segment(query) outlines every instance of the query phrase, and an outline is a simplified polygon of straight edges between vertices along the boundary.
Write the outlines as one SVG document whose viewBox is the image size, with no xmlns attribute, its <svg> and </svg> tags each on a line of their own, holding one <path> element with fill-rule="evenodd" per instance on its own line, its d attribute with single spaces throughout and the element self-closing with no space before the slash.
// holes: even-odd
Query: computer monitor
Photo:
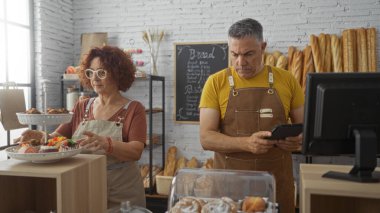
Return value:
<svg viewBox="0 0 380 213">
<path fill-rule="evenodd" d="M 325 177 L 349 180 L 360 182 L 380 182 L 380 172 L 373 172 L 377 165 L 377 157 L 380 153 L 380 73 L 310 73 L 307 77 L 303 139 L 302 153 L 306 155 L 323 155 L 327 156 L 342 155 L 351 155 L 355 156 L 355 164 L 351 171 L 348 173 L 329 172 L 323 175 Z"/>
</svg>

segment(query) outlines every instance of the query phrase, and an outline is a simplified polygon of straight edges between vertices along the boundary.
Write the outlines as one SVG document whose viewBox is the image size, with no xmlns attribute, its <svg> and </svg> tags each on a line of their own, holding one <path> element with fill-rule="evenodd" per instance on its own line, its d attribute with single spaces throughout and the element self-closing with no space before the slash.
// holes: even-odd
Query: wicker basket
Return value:
<svg viewBox="0 0 380 213">
<path fill-rule="evenodd" d="M 71 121 L 73 115 L 72 113 L 64 114 L 32 114 L 20 113 L 16 113 L 17 116 L 20 123 L 26 125 L 55 125 L 65 123 L 67 123 Z"/>
</svg>

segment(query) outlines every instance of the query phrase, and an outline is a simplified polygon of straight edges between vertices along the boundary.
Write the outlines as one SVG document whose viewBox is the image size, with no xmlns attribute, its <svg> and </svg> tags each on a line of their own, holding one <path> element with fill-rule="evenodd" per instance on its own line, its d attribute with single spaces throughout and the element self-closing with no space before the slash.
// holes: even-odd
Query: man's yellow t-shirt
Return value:
<svg viewBox="0 0 380 213">
<path fill-rule="evenodd" d="M 209 76 L 203 88 L 202 94 L 199 107 L 202 108 L 213 108 L 220 111 L 221 119 L 224 118 L 228 101 L 230 91 L 230 87 L 228 79 L 227 68 Z M 289 119 L 289 113 L 292 109 L 296 109 L 304 104 L 304 95 L 300 85 L 289 71 L 274 67 L 271 67 L 273 73 L 274 81 L 273 85 L 277 92 L 281 100 L 284 107 L 286 119 Z M 237 73 L 233 67 L 230 67 L 231 73 L 234 79 L 235 89 L 258 87 L 262 87 L 269 88 L 268 77 L 268 66 L 264 66 L 263 71 L 257 75 L 250 79 L 241 78 Z"/>
</svg>

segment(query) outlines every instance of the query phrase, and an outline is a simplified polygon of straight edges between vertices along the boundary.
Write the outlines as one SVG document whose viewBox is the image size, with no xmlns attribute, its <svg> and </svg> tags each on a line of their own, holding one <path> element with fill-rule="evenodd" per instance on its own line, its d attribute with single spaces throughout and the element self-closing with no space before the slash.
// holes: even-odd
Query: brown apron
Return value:
<svg viewBox="0 0 380 213">
<path fill-rule="evenodd" d="M 122 162 L 116 159 L 115 157 L 107 155 L 107 188 L 108 210 L 112 209 L 116 206 L 120 206 L 121 201 L 130 201 L 132 205 L 143 207 L 146 207 L 145 192 L 143 182 L 137 163 L 133 161 Z M 118 121 L 92 120 L 87 120 L 89 109 L 95 98 L 91 98 L 86 107 L 85 116 L 83 122 L 78 127 L 72 137 L 75 140 L 82 138 L 82 133 L 85 131 L 91 131 L 101 136 L 111 137 L 114 141 L 122 141 L 122 133 L 123 125 L 122 121 L 125 117 L 125 114 L 118 117 Z M 83 153 L 101 154 L 106 155 L 104 150 L 93 152 L 85 149 Z M 130 101 L 124 108 L 124 110 L 128 108 Z"/>
<path fill-rule="evenodd" d="M 286 123 L 285 112 L 281 100 L 273 86 L 274 80 L 271 68 L 268 65 L 268 78 L 269 88 L 249 88 L 235 89 L 232 75 L 230 69 L 227 70 L 229 77 L 229 81 L 231 89 L 225 116 L 221 123 L 221 132 L 230 136 L 249 136 L 258 131 L 271 130 L 275 125 L 279 124 Z M 267 153 L 261 154 L 254 154 L 249 152 L 227 153 L 221 153 L 215 152 L 214 167 L 218 169 L 232 169 L 243 170 L 266 171 L 270 172 L 274 175 L 276 182 L 276 202 L 279 203 L 281 213 L 291 213 L 295 211 L 294 200 L 294 183 L 292 171 L 292 163 L 291 152 L 285 151 L 276 147 L 270 149 Z"/>
</svg>

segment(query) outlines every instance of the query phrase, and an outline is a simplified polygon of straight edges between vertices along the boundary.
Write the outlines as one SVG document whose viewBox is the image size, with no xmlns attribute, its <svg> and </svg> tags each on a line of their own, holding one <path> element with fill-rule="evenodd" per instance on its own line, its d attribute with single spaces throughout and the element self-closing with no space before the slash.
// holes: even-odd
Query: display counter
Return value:
<svg viewBox="0 0 380 213">
<path fill-rule="evenodd" d="M 380 208 L 380 183 L 362 183 L 326 178 L 321 175 L 329 171 L 349 172 L 352 166 L 334 165 L 308 164 L 300 164 L 300 213 L 307 213 L 319 212 L 330 213 L 343 212 L 348 213 L 353 212 L 378 213 Z M 375 171 L 380 171 L 379 166 Z"/>
<path fill-rule="evenodd" d="M 53 163 L 35 163 L 13 159 L 0 161 L 0 202 L 1 212 L 52 212 L 63 213 L 67 212 L 74 213 L 76 212 L 81 213 L 85 212 L 98 213 L 106 212 L 107 205 L 106 166 L 106 157 L 102 155 L 88 155 L 80 154 L 73 157 L 64 159 Z"/>
</svg>

